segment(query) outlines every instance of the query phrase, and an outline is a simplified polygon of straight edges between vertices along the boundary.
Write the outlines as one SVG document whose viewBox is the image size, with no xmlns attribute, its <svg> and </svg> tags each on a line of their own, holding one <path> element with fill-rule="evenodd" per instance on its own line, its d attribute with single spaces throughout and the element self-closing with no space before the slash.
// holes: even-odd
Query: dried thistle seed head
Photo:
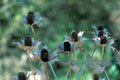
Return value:
<svg viewBox="0 0 120 80">
<path fill-rule="evenodd" d="M 27 46 L 32 46 L 32 41 L 30 37 L 28 36 L 27 36 L 24 41 L 24 45 Z"/>
<path fill-rule="evenodd" d="M 100 44 L 102 45 L 107 43 L 107 39 L 104 35 L 104 37 L 101 37 Z"/>
<path fill-rule="evenodd" d="M 102 32 L 101 30 L 98 34 L 98 37 L 102 37 L 104 34 L 103 30 Z"/>
<path fill-rule="evenodd" d="M 78 36 L 77 32 L 72 32 L 71 37 L 73 42 L 77 42 L 78 40 Z"/>
<path fill-rule="evenodd" d="M 18 80 L 27 80 L 26 77 L 26 76 L 24 72 L 19 72 L 18 75 Z"/>
<path fill-rule="evenodd" d="M 104 29 L 102 25 L 101 24 L 98 28 L 99 31 L 102 31 Z"/>
<path fill-rule="evenodd" d="M 47 62 L 49 61 L 48 52 L 48 50 L 46 49 L 42 49 L 41 52 L 41 57 L 42 61 Z"/>
<path fill-rule="evenodd" d="M 94 74 L 93 76 L 93 80 L 99 80 L 99 78 L 97 74 Z"/>
<path fill-rule="evenodd" d="M 66 41 L 65 43 L 64 41 L 64 51 L 71 51 L 71 46 L 70 42 Z"/>
<path fill-rule="evenodd" d="M 31 25 L 34 23 L 34 13 L 33 12 L 29 12 L 27 16 L 27 23 Z"/>
</svg>

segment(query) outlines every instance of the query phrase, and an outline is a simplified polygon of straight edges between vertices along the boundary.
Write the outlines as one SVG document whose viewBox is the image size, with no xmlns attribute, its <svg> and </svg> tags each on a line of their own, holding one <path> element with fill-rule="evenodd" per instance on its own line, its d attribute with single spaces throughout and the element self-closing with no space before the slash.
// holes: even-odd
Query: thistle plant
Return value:
<svg viewBox="0 0 120 80">
<path fill-rule="evenodd" d="M 84 34 L 84 31 L 79 31 L 79 33 L 77 33 L 75 30 L 72 30 L 71 34 L 70 34 L 70 36 L 66 36 L 66 39 L 74 43 L 73 60 L 72 61 L 74 61 L 75 58 L 75 52 L 77 48 L 81 48 L 81 52 L 84 52 L 84 40 L 87 40 L 83 35 Z M 82 48 L 81 48 L 82 47 Z"/>
<path fill-rule="evenodd" d="M 110 63 L 111 59 L 104 59 L 105 48 L 109 48 L 112 49 L 113 52 L 117 51 L 117 49 L 113 47 L 114 42 L 115 44 L 115 39 L 110 36 L 110 34 L 107 29 L 102 26 L 104 25 L 99 25 L 98 27 L 94 25 L 93 24 L 92 29 L 95 30 L 91 32 L 93 35 L 92 41 L 93 39 L 95 43 L 95 46 L 91 52 L 87 52 L 86 57 L 86 59 L 83 65 L 81 66 L 80 67 L 78 62 L 77 64 L 76 51 L 79 50 L 81 51 L 78 53 L 81 53 L 85 51 L 84 41 L 89 39 L 85 38 L 87 37 L 84 37 L 84 31 L 80 31 L 78 32 L 74 30 L 70 33 L 70 35 L 65 36 L 65 40 L 60 42 L 60 45 L 55 48 L 54 51 L 49 50 L 47 45 L 43 46 L 41 46 L 41 41 L 39 41 L 36 34 L 34 29 L 34 25 L 36 25 L 41 21 L 45 19 L 42 17 L 37 13 L 31 11 L 25 16 L 26 15 L 22 15 L 22 20 L 23 18 L 24 23 L 31 27 L 32 32 L 33 34 L 33 38 L 29 36 L 32 36 L 30 35 L 26 36 L 25 38 L 20 40 L 20 42 L 15 42 L 16 45 L 21 49 L 25 50 L 28 55 L 31 71 L 25 72 L 27 73 L 21 72 L 20 71 L 16 77 L 15 75 L 15 79 L 18 80 L 51 80 L 51 76 L 49 74 L 48 70 L 48 66 L 49 66 L 56 80 L 60 80 L 59 79 L 57 76 L 57 71 L 54 70 L 53 65 L 56 62 L 61 63 L 68 67 L 69 68 L 64 79 L 64 80 L 68 80 L 67 79 L 69 75 L 69 80 L 72 80 L 71 75 L 71 71 L 78 72 L 78 77 L 77 75 L 76 80 L 80 80 L 80 75 L 81 77 L 82 73 L 86 67 L 91 70 L 93 71 L 93 80 L 95 80 L 102 79 L 97 75 L 100 74 L 105 73 L 107 80 L 111 80 L 110 79 L 106 71 L 106 68 L 110 66 Z M 96 59 L 94 59 L 94 54 L 98 46 L 102 48 L 101 50 L 102 60 Z M 64 53 L 67 57 L 67 61 L 65 62 L 60 59 L 59 58 L 60 53 Z M 39 68 L 42 68 L 40 69 L 36 69 L 34 65 L 32 63 L 33 60 L 39 64 Z M 118 59 L 117 57 L 118 63 L 120 60 L 119 58 L 120 54 L 120 53 L 118 53 Z M 73 55 L 72 57 L 69 55 Z M 81 55 L 83 54 L 78 54 Z"/>
<path fill-rule="evenodd" d="M 49 77 L 48 71 L 47 68 L 47 63 L 49 65 L 52 71 L 54 76 L 55 76 L 56 80 L 58 79 L 54 70 L 52 66 L 52 63 L 60 61 L 57 56 L 58 56 L 57 51 L 56 50 L 51 53 L 51 51 L 50 53 L 47 46 L 45 46 L 40 50 L 37 49 L 33 52 L 36 53 L 37 53 L 40 59 L 40 65 L 44 65 L 44 67 L 48 80 L 50 80 Z"/>
<path fill-rule="evenodd" d="M 40 15 L 39 13 L 35 13 L 31 11 L 30 12 L 29 11 L 27 15 L 22 15 L 22 20 L 24 23 L 29 25 L 30 26 L 33 33 L 33 34 L 35 41 L 37 37 L 36 36 L 35 30 L 34 29 L 34 25 L 36 25 L 42 21 L 46 19 L 41 16 Z"/>
</svg>

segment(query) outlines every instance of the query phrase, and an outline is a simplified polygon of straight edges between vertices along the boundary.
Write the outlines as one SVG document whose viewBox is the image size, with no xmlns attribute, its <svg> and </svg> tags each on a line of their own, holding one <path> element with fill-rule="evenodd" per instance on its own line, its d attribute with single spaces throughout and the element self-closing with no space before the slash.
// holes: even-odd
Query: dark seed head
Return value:
<svg viewBox="0 0 120 80">
<path fill-rule="evenodd" d="M 71 36 L 72 40 L 72 41 L 77 42 L 78 40 L 78 36 L 77 32 L 72 32 Z"/>
<path fill-rule="evenodd" d="M 26 76 L 24 72 L 19 72 L 18 75 L 18 80 L 27 80 L 26 77 Z"/>
<path fill-rule="evenodd" d="M 42 61 L 47 62 L 49 61 L 48 52 L 48 50 L 46 49 L 42 49 L 41 52 L 41 57 Z"/>
<path fill-rule="evenodd" d="M 24 41 L 24 45 L 27 46 L 32 46 L 32 41 L 30 37 L 28 36 L 27 36 Z"/>
<path fill-rule="evenodd" d="M 93 80 L 99 80 L 99 78 L 97 74 L 94 74 L 93 76 Z"/>
<path fill-rule="evenodd" d="M 31 25 L 34 23 L 34 13 L 33 12 L 29 12 L 27 16 L 27 23 Z"/>
<path fill-rule="evenodd" d="M 102 45 L 107 43 L 107 38 L 105 37 L 101 37 L 100 44 L 101 42 L 101 46 Z"/>
<path fill-rule="evenodd" d="M 102 25 L 101 24 L 98 28 L 99 31 L 102 31 L 104 29 Z"/>
<path fill-rule="evenodd" d="M 64 51 L 71 51 L 71 47 L 70 42 L 64 42 Z"/>
<path fill-rule="evenodd" d="M 98 37 L 102 37 L 104 34 L 103 30 L 102 32 L 101 30 L 98 34 Z"/>
</svg>

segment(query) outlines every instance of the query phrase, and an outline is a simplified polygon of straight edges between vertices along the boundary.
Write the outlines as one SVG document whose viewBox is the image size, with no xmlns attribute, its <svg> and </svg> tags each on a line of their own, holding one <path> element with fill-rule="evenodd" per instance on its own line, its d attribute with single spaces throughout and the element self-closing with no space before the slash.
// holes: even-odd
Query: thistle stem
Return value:
<svg viewBox="0 0 120 80">
<path fill-rule="evenodd" d="M 69 80 L 71 80 L 71 70 L 69 66 Z M 70 57 L 68 52 L 67 58 L 68 56 L 68 62 L 70 62 Z"/>
<path fill-rule="evenodd" d="M 78 76 L 76 80 L 80 80 L 80 76 L 82 73 L 86 65 L 86 62 L 85 62 L 82 67 L 79 73 L 78 72 Z"/>
<path fill-rule="evenodd" d="M 58 79 L 54 70 L 51 64 L 49 62 L 49 65 L 56 79 L 57 80 L 58 80 Z"/>
<path fill-rule="evenodd" d="M 95 51 L 97 47 L 98 46 L 95 46 L 91 53 L 91 57 L 93 57 Z"/>
<path fill-rule="evenodd" d="M 104 65 L 104 46 L 102 46 L 102 65 Z"/>
<path fill-rule="evenodd" d="M 49 80 L 50 80 L 49 77 L 48 71 L 47 68 L 47 63 L 44 64 L 46 74 L 48 79 Z"/>
<path fill-rule="evenodd" d="M 34 26 L 32 24 L 31 27 L 33 34 L 35 41 L 36 39 L 36 34 L 34 28 Z"/>
<path fill-rule="evenodd" d="M 70 69 L 70 67 L 66 75 L 64 80 L 67 80 L 68 74 L 69 76 Z"/>
<path fill-rule="evenodd" d="M 109 77 L 105 69 L 104 72 L 107 78 L 107 80 L 109 80 Z"/>
<path fill-rule="evenodd" d="M 66 75 L 65 80 L 67 80 L 68 74 L 69 76 L 69 80 L 71 80 L 71 69 L 69 65 L 69 69 Z M 70 62 L 70 57 L 68 52 L 67 54 L 68 62 Z"/>
<path fill-rule="evenodd" d="M 74 48 L 73 57 L 72 64 L 74 62 L 76 55 L 75 56 L 76 52 L 75 54 L 76 49 L 74 44 Z"/>
<path fill-rule="evenodd" d="M 30 58 L 30 50 L 27 51 L 28 55 L 29 61 L 31 68 L 32 71 L 34 71 L 34 69 L 32 65 L 32 62 Z"/>
</svg>

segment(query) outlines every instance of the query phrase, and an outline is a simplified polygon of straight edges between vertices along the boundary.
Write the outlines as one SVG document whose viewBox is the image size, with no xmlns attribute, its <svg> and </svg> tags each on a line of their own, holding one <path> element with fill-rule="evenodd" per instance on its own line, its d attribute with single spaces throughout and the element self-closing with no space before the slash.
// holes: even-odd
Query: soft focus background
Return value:
<svg viewBox="0 0 120 80">
<path fill-rule="evenodd" d="M 90 53 L 94 46 L 94 42 L 90 39 L 93 37 L 90 33 L 91 29 L 90 26 L 94 24 L 97 25 L 103 24 L 111 33 L 111 36 L 117 39 L 115 45 L 114 45 L 119 51 L 120 38 L 119 33 L 120 35 L 120 0 L 0 0 L 0 80 L 12 80 L 13 76 L 18 74 L 18 72 L 24 71 L 28 71 L 30 70 L 29 63 L 27 58 L 27 54 L 22 50 L 20 49 L 15 45 L 12 43 L 19 41 L 28 35 L 32 36 L 31 28 L 26 25 L 25 26 L 21 20 L 21 16 L 22 14 L 26 15 L 29 11 L 38 12 L 44 17 L 49 20 L 47 20 L 49 24 L 43 25 L 38 26 L 40 27 L 35 27 L 35 31 L 37 32 L 37 36 L 39 40 L 43 41 L 44 45 L 45 43 L 49 46 L 50 50 L 54 49 L 59 43 L 65 39 L 64 35 L 68 34 L 74 29 L 77 31 L 85 31 L 85 37 L 89 38 L 89 40 L 85 42 L 85 52 L 80 52 L 80 50 L 77 50 L 77 61 L 75 62 L 79 63 L 80 68 L 85 61 L 86 53 Z M 112 65 L 107 68 L 107 72 L 110 78 L 110 80 L 120 80 L 120 66 L 116 64 L 116 53 L 113 53 L 110 49 L 106 49 L 105 52 L 105 59 L 113 57 L 112 58 L 111 64 Z M 66 66 L 55 63 L 53 65 L 56 73 L 59 78 L 59 80 L 63 80 L 68 69 L 68 67 Z M 93 72 L 90 70 L 86 68 L 85 69 L 80 78 L 80 80 L 92 80 Z M 101 59 L 101 48 L 98 48 L 95 53 L 94 58 L 98 58 Z M 72 72 L 72 80 L 76 80 L 78 73 Z M 48 68 L 51 80 L 55 80 L 53 75 L 51 71 L 48 66 Z M 61 53 L 60 58 L 64 61 L 66 61 L 66 55 L 62 54 Z M 34 60 L 33 62 L 34 66 L 38 69 L 40 69 L 39 65 Z M 97 75 L 101 78 L 105 77 L 104 73 Z"/>
</svg>

